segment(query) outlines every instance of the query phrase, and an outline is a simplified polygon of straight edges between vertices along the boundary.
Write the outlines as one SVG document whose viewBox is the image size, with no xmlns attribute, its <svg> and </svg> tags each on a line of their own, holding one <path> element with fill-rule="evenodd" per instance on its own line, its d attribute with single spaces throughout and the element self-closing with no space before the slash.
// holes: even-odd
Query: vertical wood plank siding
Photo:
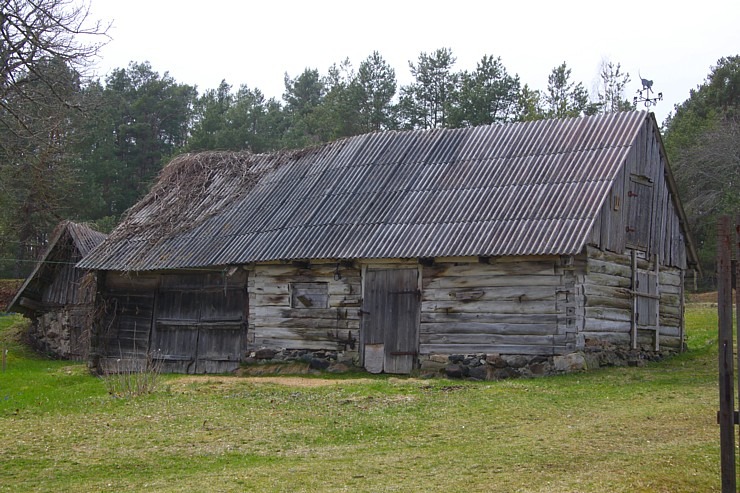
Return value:
<svg viewBox="0 0 740 493">
<path fill-rule="evenodd" d="M 675 200 L 668 188 L 666 177 L 666 161 L 660 150 L 660 144 L 654 126 L 647 120 L 638 134 L 635 144 L 627 155 L 625 163 L 613 185 L 611 190 L 592 229 L 589 243 L 601 249 L 616 252 L 624 252 L 626 248 L 633 247 L 645 252 L 648 258 L 658 253 L 662 265 L 687 269 L 686 239 L 681 227 L 681 221 L 675 206 Z"/>
</svg>

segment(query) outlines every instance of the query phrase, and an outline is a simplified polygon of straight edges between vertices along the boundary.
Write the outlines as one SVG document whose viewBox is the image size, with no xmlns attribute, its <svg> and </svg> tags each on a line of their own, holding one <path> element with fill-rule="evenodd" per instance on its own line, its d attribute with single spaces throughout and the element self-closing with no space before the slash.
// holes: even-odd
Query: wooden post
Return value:
<svg viewBox="0 0 740 493">
<path fill-rule="evenodd" d="M 637 318 L 638 304 L 638 298 L 637 294 L 638 288 L 638 275 L 636 249 L 631 249 L 631 264 L 632 284 L 631 288 L 632 294 L 632 299 L 631 328 L 631 345 L 632 349 L 637 349 L 638 345 L 638 337 L 637 328 L 638 322 Z"/>
<path fill-rule="evenodd" d="M 735 221 L 735 234 L 734 238 L 735 248 L 735 269 L 734 286 L 731 285 L 731 289 L 734 288 L 736 297 L 735 302 L 735 311 L 737 326 L 737 340 L 740 344 L 740 214 L 737 214 Z M 738 363 L 736 368 L 738 381 L 738 400 L 740 400 L 740 352 L 738 352 L 737 359 Z"/>
<path fill-rule="evenodd" d="M 660 296 L 661 292 L 660 279 L 660 271 L 659 264 L 660 258 L 658 253 L 655 253 L 655 260 L 654 270 L 655 278 L 655 294 L 657 298 L 655 300 L 655 309 L 656 319 L 654 349 L 657 353 L 660 349 L 660 331 L 661 327 L 660 322 Z"/>
<path fill-rule="evenodd" d="M 722 493 L 736 492 L 734 396 L 735 390 L 734 383 L 733 354 L 732 301 L 731 270 L 731 254 L 733 243 L 730 239 L 730 222 L 729 217 L 725 216 L 718 221 L 717 267 L 718 275 L 718 299 L 719 389 L 720 408 L 718 418 L 720 429 L 721 473 Z"/>
</svg>

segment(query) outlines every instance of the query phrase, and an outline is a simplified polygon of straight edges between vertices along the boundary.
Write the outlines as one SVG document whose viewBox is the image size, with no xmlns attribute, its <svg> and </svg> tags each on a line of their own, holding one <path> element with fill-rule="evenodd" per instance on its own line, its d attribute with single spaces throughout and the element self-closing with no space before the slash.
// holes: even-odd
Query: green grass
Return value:
<svg viewBox="0 0 740 493">
<path fill-rule="evenodd" d="M 473 382 L 353 375 L 349 377 L 258 378 L 165 376 L 159 392 L 125 400 L 108 395 L 102 381 L 86 374 L 84 365 L 34 358 L 6 337 L 12 323 L 0 317 L 0 342 L 11 345 L 8 369 L 0 377 L 0 491 L 262 491 L 587 492 L 680 492 L 719 491 L 719 440 L 715 416 L 717 408 L 716 308 L 691 306 L 687 313 L 688 353 L 644 368 L 616 368 L 559 377 L 495 382 Z"/>
</svg>

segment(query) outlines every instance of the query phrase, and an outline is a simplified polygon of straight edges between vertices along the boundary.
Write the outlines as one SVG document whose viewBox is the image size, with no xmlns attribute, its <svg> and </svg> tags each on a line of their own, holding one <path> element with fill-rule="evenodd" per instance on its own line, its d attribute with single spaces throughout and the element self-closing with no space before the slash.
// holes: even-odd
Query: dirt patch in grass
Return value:
<svg viewBox="0 0 740 493">
<path fill-rule="evenodd" d="M 687 303 L 717 303 L 718 299 L 717 297 L 718 295 L 717 291 L 710 291 L 712 292 L 698 293 L 689 293 L 687 296 Z M 735 298 L 736 293 L 733 289 L 733 301 Z"/>
<path fill-rule="evenodd" d="M 363 384 L 370 383 L 374 380 L 365 378 L 353 379 L 335 379 L 311 378 L 296 376 L 286 376 L 282 377 L 278 376 L 252 377 L 224 376 L 185 376 L 170 382 L 170 388 L 175 388 L 181 386 L 187 386 L 193 384 L 199 384 L 222 387 L 226 388 L 239 385 L 246 382 L 256 384 L 274 384 L 292 387 L 308 388 L 313 387 L 333 386 L 350 383 L 355 384 Z"/>
</svg>

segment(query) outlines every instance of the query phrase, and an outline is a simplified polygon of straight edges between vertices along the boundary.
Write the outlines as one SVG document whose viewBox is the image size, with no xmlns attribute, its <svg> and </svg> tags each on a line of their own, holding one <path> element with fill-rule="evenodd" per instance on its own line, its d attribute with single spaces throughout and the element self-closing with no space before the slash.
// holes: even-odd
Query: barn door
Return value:
<svg viewBox="0 0 740 493">
<path fill-rule="evenodd" d="M 418 331 L 420 307 L 420 295 L 418 287 L 418 269 L 392 269 L 374 270 L 368 269 L 365 276 L 362 325 L 363 353 L 364 366 L 371 373 L 390 373 L 409 374 L 414 367 L 418 353 Z"/>
<path fill-rule="evenodd" d="M 246 315 L 248 311 L 248 300 L 246 294 L 246 272 L 241 271 L 227 279 L 221 274 L 191 274 L 163 275 L 156 303 L 156 321 L 150 345 L 151 349 L 162 362 L 164 371 L 186 373 L 220 373 L 232 371 L 238 368 L 246 339 Z"/>
<path fill-rule="evenodd" d="M 198 320 L 199 314 L 197 292 L 188 290 L 177 290 L 170 288 L 159 292 L 156 303 L 156 317 L 150 346 L 151 356 L 161 361 L 163 372 L 193 373 L 195 369 L 195 362 L 198 339 Z"/>
<path fill-rule="evenodd" d="M 233 276 L 224 286 L 223 281 L 214 279 L 206 285 L 201 293 L 198 341 L 196 356 L 196 373 L 220 373 L 232 371 L 238 368 L 246 339 L 246 324 L 248 308 L 248 300 L 246 290 L 246 271 L 242 277 Z"/>
</svg>

